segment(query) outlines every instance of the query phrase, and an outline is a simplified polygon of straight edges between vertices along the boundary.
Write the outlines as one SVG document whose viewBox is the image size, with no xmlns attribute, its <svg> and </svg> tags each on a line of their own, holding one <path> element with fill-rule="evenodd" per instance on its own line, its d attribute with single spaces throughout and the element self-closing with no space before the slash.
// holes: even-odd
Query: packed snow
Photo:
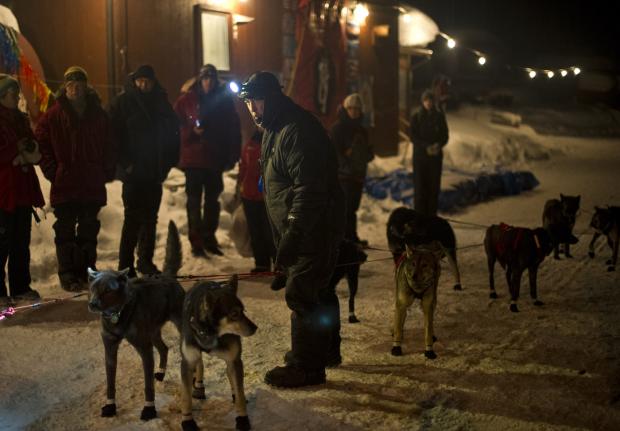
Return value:
<svg viewBox="0 0 620 431">
<path fill-rule="evenodd" d="M 540 226 L 544 202 L 561 194 L 581 195 L 581 212 L 575 229 L 581 240 L 573 249 L 574 259 L 545 260 L 538 274 L 539 297 L 546 305 L 535 308 L 529 300 L 527 278 L 523 281 L 519 313 L 509 313 L 507 288 L 496 267 L 498 300 L 489 300 L 486 259 L 481 244 L 484 232 L 479 226 L 452 223 L 460 246 L 459 258 L 464 291 L 452 291 L 453 277 L 444 263 L 435 318 L 437 360 L 424 359 L 422 312 L 417 303 L 412 306 L 406 323 L 402 357 L 391 357 L 390 327 L 393 314 L 393 266 L 386 251 L 369 250 L 369 262 L 362 266 L 356 313 L 362 323 L 346 324 L 348 290 L 344 282 L 340 285 L 343 365 L 327 372 L 328 384 L 297 390 L 274 390 L 262 382 L 265 372 L 281 362 L 289 346 L 289 315 L 282 292 L 271 292 L 268 278 L 241 281 L 240 294 L 251 319 L 260 327 L 255 336 L 242 340 L 249 416 L 254 430 L 620 430 L 620 286 L 617 272 L 606 272 L 605 261 L 611 254 L 603 239 L 597 244 L 595 260 L 588 258 L 589 222 L 594 205 L 620 204 L 620 139 L 583 138 L 540 135 L 526 125 L 498 125 L 491 110 L 480 108 L 465 108 L 448 116 L 451 138 L 445 152 L 444 186 L 476 172 L 518 167 L 532 170 L 542 184 L 533 191 L 469 207 L 450 219 L 481 225 L 503 222 L 528 227 Z M 88 312 L 85 296 L 17 314 L 0 323 L 0 430 L 167 430 L 180 428 L 179 335 L 171 324 L 164 326 L 164 337 L 171 350 L 166 380 L 156 383 L 156 402 L 159 418 L 143 424 L 138 418 L 143 404 L 142 368 L 138 354 L 126 342 L 120 347 L 117 381 L 117 417 L 100 418 L 100 409 L 105 401 L 105 372 L 98 316 Z M 204 355 L 207 401 L 194 400 L 194 416 L 202 429 L 233 429 L 235 415 L 222 361 Z M 49 209 L 41 224 L 33 227 L 32 250 L 33 287 L 47 298 L 67 297 L 57 283 L 52 224 L 55 220 Z M 254 266 L 252 259 L 239 256 L 228 234 L 233 219 L 224 210 L 217 235 L 226 256 L 202 260 L 191 257 L 185 234 L 182 274 L 213 275 L 247 271 Z M 121 183 L 108 184 L 108 206 L 101 211 L 102 230 L 99 239 L 99 269 L 116 268 L 122 218 Z M 167 222 L 174 219 L 182 233 L 187 233 L 183 174 L 175 169 L 167 179 L 159 218 L 156 263 L 162 264 Z M 391 210 L 400 205 L 392 200 L 377 201 L 365 196 L 359 213 L 360 235 L 377 249 L 386 249 L 385 224 Z M 373 160 L 370 175 L 411 166 L 411 149 L 404 143 L 398 156 Z M 225 175 L 226 192 L 234 190 L 234 173 Z M 42 179 L 45 195 L 50 189 Z"/>
</svg>

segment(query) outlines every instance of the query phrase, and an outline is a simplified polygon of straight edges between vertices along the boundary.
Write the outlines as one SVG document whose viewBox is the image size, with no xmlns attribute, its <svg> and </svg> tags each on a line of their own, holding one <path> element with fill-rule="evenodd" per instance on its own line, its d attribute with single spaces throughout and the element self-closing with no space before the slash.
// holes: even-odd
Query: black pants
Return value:
<svg viewBox="0 0 620 431">
<path fill-rule="evenodd" d="M 285 296 L 288 307 L 292 310 L 291 317 L 291 348 L 294 362 L 305 369 L 323 369 L 333 344 L 332 339 L 340 326 L 338 300 L 334 290 L 328 288 L 330 279 L 333 272 L 337 257 L 337 247 L 328 247 L 324 252 L 316 255 L 300 257 L 297 263 L 288 269 Z"/>
<path fill-rule="evenodd" d="M 432 216 L 437 215 L 438 201 L 440 190 L 443 155 L 433 156 L 426 155 L 424 151 L 415 151 L 413 165 L 414 195 L 414 209 L 425 215 Z"/>
<path fill-rule="evenodd" d="M 242 199 L 243 207 L 247 222 L 250 235 L 251 245 L 254 257 L 256 267 L 271 268 L 271 263 L 275 256 L 275 247 L 273 241 L 273 237 L 270 224 L 268 218 L 264 201 L 255 201 Z"/>
<path fill-rule="evenodd" d="M 357 210 L 359 209 L 363 190 L 363 183 L 354 181 L 341 181 L 340 183 L 344 193 L 345 199 L 346 214 L 345 223 L 345 238 L 355 242 L 359 239 L 357 233 Z"/>
<path fill-rule="evenodd" d="M 192 247 L 200 249 L 203 245 L 212 244 L 217 244 L 215 235 L 219 222 L 220 206 L 218 198 L 223 190 L 223 185 L 222 172 L 205 169 L 185 169 L 189 236 Z M 201 203 L 204 192 L 204 199 L 201 212 Z"/>
<path fill-rule="evenodd" d="M 87 281 L 87 267 L 95 269 L 97 257 L 97 238 L 100 228 L 100 223 L 97 217 L 101 207 L 97 204 L 77 202 L 59 204 L 54 207 L 54 213 L 57 219 L 53 226 L 55 233 L 55 241 L 58 264 L 58 273 L 61 284 L 65 285 L 74 282 Z"/>
<path fill-rule="evenodd" d="M 0 209 L 0 297 L 8 296 L 5 280 L 5 267 L 8 260 L 8 279 L 11 296 L 17 296 L 27 292 L 30 288 L 31 277 L 30 276 L 30 251 L 32 207 L 18 207 L 12 212 L 7 212 Z"/>
<path fill-rule="evenodd" d="M 138 247 L 138 267 L 151 264 L 153 259 L 156 239 L 156 229 L 159 209 L 162 196 L 162 185 L 158 182 L 146 183 L 123 183 L 122 196 L 124 208 L 124 221 L 121 236 L 119 252 L 119 270 L 127 268 L 134 269 L 134 250 Z"/>
</svg>

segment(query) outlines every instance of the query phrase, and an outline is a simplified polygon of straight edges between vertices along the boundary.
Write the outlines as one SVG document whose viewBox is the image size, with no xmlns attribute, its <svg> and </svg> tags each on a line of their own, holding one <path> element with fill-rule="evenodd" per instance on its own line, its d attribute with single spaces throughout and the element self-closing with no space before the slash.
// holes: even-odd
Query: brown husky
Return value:
<svg viewBox="0 0 620 431">
<path fill-rule="evenodd" d="M 185 298 L 183 309 L 182 340 L 181 348 L 182 358 L 181 368 L 182 388 L 182 431 L 193 431 L 199 429 L 192 415 L 192 397 L 204 400 L 203 370 L 202 351 L 225 360 L 227 366 L 227 374 L 231 387 L 236 413 L 236 430 L 247 431 L 251 428 L 247 414 L 244 390 L 244 374 L 241 356 L 241 336 L 252 336 L 258 328 L 244 313 L 244 307 L 237 295 L 238 279 L 235 274 L 226 284 L 214 282 L 199 282 L 188 291 Z"/>
<path fill-rule="evenodd" d="M 405 244 L 405 252 L 396 263 L 395 278 L 396 285 L 395 296 L 395 311 L 393 329 L 393 346 L 390 354 L 401 357 L 402 353 L 401 345 L 403 337 L 403 328 L 408 308 L 416 298 L 420 298 L 424 315 L 425 339 L 425 356 L 431 360 L 437 357 L 433 349 L 433 344 L 436 339 L 434 335 L 433 320 L 437 297 L 437 288 L 440 275 L 440 261 L 443 251 L 441 244 L 435 241 L 430 244 L 422 245 L 413 249 Z"/>
<path fill-rule="evenodd" d="M 167 360 L 168 348 L 163 341 L 161 335 L 161 327 L 168 321 L 172 321 L 180 331 L 184 291 L 174 277 L 180 267 L 181 257 L 181 247 L 177 229 L 172 220 L 169 225 L 164 268 L 164 274 L 135 279 L 127 279 L 128 269 L 121 271 L 94 271 L 89 268 L 90 293 L 89 310 L 101 314 L 101 331 L 105 352 L 105 360 L 107 383 L 107 401 L 101 411 L 101 417 L 116 416 L 115 385 L 118 346 L 124 338 L 138 351 L 142 360 L 145 384 L 145 404 L 141 414 L 141 420 L 150 420 L 157 416 L 154 401 L 154 379 L 163 381 Z M 154 373 L 153 345 L 159 351 L 159 372 Z"/>
</svg>

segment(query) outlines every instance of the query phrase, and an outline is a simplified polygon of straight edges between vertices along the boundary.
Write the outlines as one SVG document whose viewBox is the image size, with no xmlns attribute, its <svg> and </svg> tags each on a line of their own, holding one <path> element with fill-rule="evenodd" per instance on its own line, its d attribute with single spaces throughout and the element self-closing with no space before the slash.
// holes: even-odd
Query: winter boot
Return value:
<svg viewBox="0 0 620 431">
<path fill-rule="evenodd" d="M 153 263 L 153 259 L 156 240 L 156 224 L 149 222 L 144 225 L 139 238 L 138 249 L 137 271 L 145 275 L 152 275 L 161 274 L 161 272 Z"/>
<path fill-rule="evenodd" d="M 224 254 L 220 248 L 220 247 L 215 236 L 216 235 L 211 235 L 204 238 L 204 240 L 205 250 L 210 253 L 216 255 L 221 256 L 225 255 Z"/>
<path fill-rule="evenodd" d="M 296 388 L 300 387 L 324 384 L 326 382 L 325 369 L 307 369 L 294 365 L 287 365 L 283 367 L 276 367 L 266 373 L 264 380 L 266 384 L 276 387 L 287 388 Z"/>
</svg>

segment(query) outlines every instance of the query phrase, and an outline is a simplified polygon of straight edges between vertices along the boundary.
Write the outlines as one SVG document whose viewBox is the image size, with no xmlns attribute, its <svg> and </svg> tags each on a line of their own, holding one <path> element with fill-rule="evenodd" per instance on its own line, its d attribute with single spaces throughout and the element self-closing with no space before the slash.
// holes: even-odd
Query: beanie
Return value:
<svg viewBox="0 0 620 431">
<path fill-rule="evenodd" d="M 217 79 L 218 75 L 218 74 L 217 70 L 215 66 L 211 64 L 207 64 L 203 66 L 202 66 L 200 70 L 199 75 L 200 79 L 204 79 L 211 78 Z"/>
<path fill-rule="evenodd" d="M 363 109 L 363 105 L 361 96 L 357 93 L 352 93 L 344 99 L 343 105 L 345 109 L 350 108 L 356 108 Z"/>
<path fill-rule="evenodd" d="M 421 99 L 422 103 L 424 100 L 429 100 L 433 101 L 435 100 L 435 96 L 432 90 L 428 89 L 422 93 Z"/>
<path fill-rule="evenodd" d="M 65 71 L 64 76 L 65 82 L 74 81 L 82 81 L 86 82 L 88 79 L 88 75 L 84 69 L 79 66 L 71 66 Z"/>
<path fill-rule="evenodd" d="M 155 72 L 152 66 L 147 64 L 146 64 L 139 66 L 136 70 L 132 75 L 133 80 L 140 78 L 147 78 L 153 80 L 155 80 Z"/>
<path fill-rule="evenodd" d="M 10 88 L 14 88 L 18 90 L 19 90 L 19 84 L 17 80 L 10 75 L 2 73 L 0 73 L 0 97 L 4 97 L 6 93 Z"/>
</svg>

